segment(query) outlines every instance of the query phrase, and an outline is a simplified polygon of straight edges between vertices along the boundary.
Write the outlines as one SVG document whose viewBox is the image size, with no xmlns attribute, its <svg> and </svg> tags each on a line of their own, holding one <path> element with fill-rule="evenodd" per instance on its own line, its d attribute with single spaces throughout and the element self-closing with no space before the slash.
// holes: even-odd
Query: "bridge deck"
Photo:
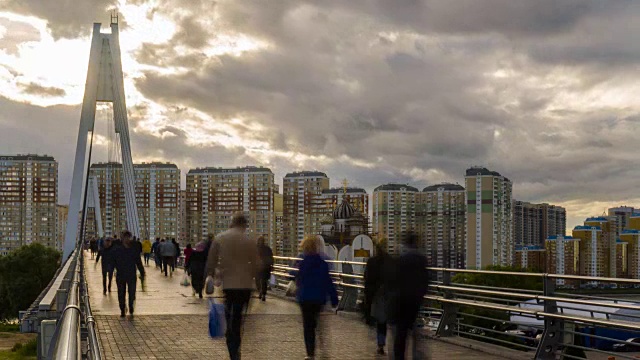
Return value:
<svg viewBox="0 0 640 360">
<path fill-rule="evenodd" d="M 152 264 L 146 268 L 148 275 L 144 292 L 138 284 L 135 319 L 122 320 L 119 316 L 115 280 L 110 294 L 103 295 L 100 267 L 89 264 L 86 271 L 92 308 L 97 321 L 99 335 L 106 359 L 228 359 L 224 339 L 212 340 L 207 334 L 207 300 L 191 296 L 191 287 L 183 287 L 179 285 L 183 273 L 179 271 L 172 277 L 164 277 Z M 266 302 L 252 300 L 243 335 L 242 353 L 244 359 L 301 359 L 305 356 L 300 312 L 296 304 L 290 301 L 268 297 Z M 386 357 L 375 356 L 375 333 L 361 323 L 348 316 L 341 316 L 328 313 L 322 315 L 318 343 L 318 358 L 329 359 L 381 359 Z M 471 359 L 475 360 L 498 359 L 496 356 L 437 341 L 421 341 L 420 350 L 430 355 L 430 359 Z"/>
</svg>

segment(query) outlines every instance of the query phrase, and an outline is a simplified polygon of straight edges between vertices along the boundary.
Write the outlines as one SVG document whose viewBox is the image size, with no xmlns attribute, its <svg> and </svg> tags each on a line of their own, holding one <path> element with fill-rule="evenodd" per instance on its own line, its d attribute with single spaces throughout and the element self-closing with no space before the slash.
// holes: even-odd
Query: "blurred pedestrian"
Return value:
<svg viewBox="0 0 640 360">
<path fill-rule="evenodd" d="M 130 316 L 133 317 L 134 311 L 135 297 L 137 280 L 136 275 L 136 267 L 140 273 L 141 280 L 144 281 L 145 273 L 139 250 L 132 240 L 132 235 L 128 230 L 122 233 L 122 245 L 114 249 L 114 261 L 116 273 L 116 280 L 118 292 L 118 300 L 121 313 L 120 317 L 125 317 L 126 313 L 125 303 L 127 289 L 129 297 L 128 305 Z"/>
<path fill-rule="evenodd" d="M 171 242 L 175 248 L 175 253 L 174 258 L 172 264 L 172 271 L 175 271 L 175 267 L 176 267 L 178 263 L 177 264 L 178 258 L 179 258 L 181 253 L 179 244 L 176 242 L 175 238 L 172 238 Z"/>
<path fill-rule="evenodd" d="M 269 281 L 273 267 L 274 261 L 272 249 L 267 245 L 264 236 L 260 236 L 257 241 L 257 249 L 259 260 L 258 262 L 259 268 L 258 272 L 256 276 L 256 283 L 259 297 L 262 301 L 266 301 L 266 295 Z"/>
<path fill-rule="evenodd" d="M 231 360 L 240 360 L 241 332 L 243 317 L 243 312 L 247 309 L 254 284 L 254 277 L 256 273 L 258 260 L 256 244 L 248 238 L 246 231 L 248 224 L 247 219 L 243 213 L 235 213 L 231 219 L 230 229 L 218 235 L 212 243 L 207 261 L 207 275 L 215 276 L 217 268 L 221 269 L 221 276 L 223 291 L 225 295 L 225 315 L 227 327 L 226 336 L 227 346 Z"/>
<path fill-rule="evenodd" d="M 413 329 L 428 288 L 427 258 L 418 252 L 417 247 L 417 236 L 412 233 L 405 236 L 402 253 L 396 262 L 393 279 L 392 298 L 391 302 L 393 306 L 391 314 L 394 326 L 394 359 L 405 359 L 407 337 L 409 333 L 409 331 Z"/>
<path fill-rule="evenodd" d="M 97 242 L 95 238 L 91 238 L 89 242 L 89 246 L 91 254 L 91 259 L 93 259 L 96 255 L 98 249 L 97 246 Z"/>
<path fill-rule="evenodd" d="M 103 284 L 103 294 L 106 295 L 107 291 L 110 293 L 115 264 L 114 261 L 112 239 L 108 238 L 103 241 L 102 249 L 98 253 L 96 260 L 96 265 L 102 257 L 101 265 Z"/>
<path fill-rule="evenodd" d="M 315 235 L 308 235 L 303 241 L 301 245 L 303 253 L 302 261 L 299 264 L 299 270 L 296 277 L 297 293 L 297 298 L 302 312 L 304 339 L 307 356 L 305 359 L 314 359 L 315 353 L 315 348 L 316 330 L 320 313 L 329 298 L 334 309 L 338 304 L 338 299 L 336 290 L 329 273 L 329 267 L 327 263 L 321 255 L 321 240 Z"/>
<path fill-rule="evenodd" d="M 162 256 L 163 270 L 165 277 L 169 274 L 172 276 L 174 267 L 173 263 L 176 256 L 176 249 L 175 245 L 171 242 L 167 240 L 163 242 L 161 240 L 160 251 Z"/>
<path fill-rule="evenodd" d="M 376 351 L 380 355 L 384 355 L 385 351 L 387 331 L 388 310 L 389 298 L 389 289 L 392 283 L 393 261 L 391 257 L 386 251 L 386 242 L 383 238 L 375 243 L 375 255 L 369 258 L 367 262 L 364 275 L 365 315 L 368 323 L 375 324 L 376 328 L 378 350 Z"/>
<path fill-rule="evenodd" d="M 206 243 L 201 241 L 195 247 L 187 258 L 185 267 L 190 275 L 194 296 L 197 292 L 200 298 L 204 298 L 202 293 L 204 286 L 206 262 L 207 257 L 206 254 Z"/>
<path fill-rule="evenodd" d="M 142 251 L 144 259 L 145 265 L 148 266 L 150 258 L 152 247 L 151 241 L 149 239 L 145 239 L 142 243 Z"/>
<path fill-rule="evenodd" d="M 188 243 L 183 251 L 184 255 L 184 259 L 185 269 L 187 269 L 187 265 L 189 258 L 193 251 L 193 249 L 190 243 Z"/>
</svg>

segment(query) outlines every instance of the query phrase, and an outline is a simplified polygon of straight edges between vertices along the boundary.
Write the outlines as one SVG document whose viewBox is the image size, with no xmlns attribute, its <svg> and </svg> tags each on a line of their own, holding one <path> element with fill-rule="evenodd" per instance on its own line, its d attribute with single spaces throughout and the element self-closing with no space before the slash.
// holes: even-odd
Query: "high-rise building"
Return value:
<svg viewBox="0 0 640 360">
<path fill-rule="evenodd" d="M 274 175 L 269 168 L 248 166 L 235 168 L 217 168 L 211 167 L 192 169 L 188 172 L 186 180 L 186 217 L 187 231 L 190 241 L 196 242 L 207 239 L 208 234 L 216 235 L 227 230 L 234 213 L 243 212 L 248 218 L 248 231 L 251 236 L 264 236 L 270 244 L 274 236 L 274 194 L 275 190 Z"/>
<path fill-rule="evenodd" d="M 29 154 L 27 155 L 0 155 L 0 255 L 4 255 L 20 246 L 38 243 L 54 248 L 56 247 L 57 233 L 57 211 L 56 207 L 58 198 L 58 163 L 52 156 Z"/>
<path fill-rule="evenodd" d="M 56 221 L 57 222 L 56 229 L 56 249 L 62 253 L 64 245 L 68 216 L 68 209 L 69 209 L 68 205 L 62 205 L 58 204 L 56 207 L 57 214 Z"/>
<path fill-rule="evenodd" d="M 466 215 L 465 190 L 461 185 L 444 183 L 427 187 L 417 195 L 416 214 L 416 223 L 417 231 L 420 241 L 420 247 L 427 257 L 430 266 L 452 268 L 465 268 L 465 223 Z"/>
<path fill-rule="evenodd" d="M 580 263 L 580 275 L 588 276 L 607 277 L 616 277 L 616 248 L 615 229 L 614 222 L 605 217 L 593 217 L 587 219 L 582 226 L 576 226 L 573 230 L 573 237 L 580 239 L 580 247 L 579 251 Z"/>
<path fill-rule="evenodd" d="M 275 218 L 274 227 L 274 238 L 271 245 L 275 255 L 281 256 L 284 254 L 283 245 L 283 195 L 279 193 L 274 193 L 274 220 Z"/>
<path fill-rule="evenodd" d="M 379 238 L 386 238 L 388 250 L 389 254 L 399 254 L 403 238 L 410 232 L 416 232 L 416 203 L 419 192 L 417 188 L 404 184 L 386 184 L 374 188 L 372 203 L 373 209 L 373 233 Z"/>
<path fill-rule="evenodd" d="M 546 259 L 546 273 L 568 275 L 580 275 L 580 270 L 579 266 L 580 258 L 580 239 L 561 235 L 552 235 L 546 239 L 545 243 Z M 556 285 L 565 285 L 566 283 L 565 279 L 556 279 Z"/>
<path fill-rule="evenodd" d="M 151 163 L 134 164 L 134 168 L 136 187 L 136 195 L 141 238 L 178 238 L 178 196 L 180 180 L 180 171 L 175 164 L 153 162 Z M 121 232 L 127 229 L 125 200 L 124 193 L 122 164 L 112 162 L 91 164 L 90 173 L 97 180 L 102 220 L 105 236 L 120 235 Z M 94 234 L 95 212 L 87 210 L 86 227 L 86 235 Z"/>
<path fill-rule="evenodd" d="M 627 244 L 626 249 L 626 262 L 625 266 L 627 270 L 627 277 L 635 279 L 640 279 L 640 229 L 629 229 L 621 231 L 623 232 L 620 235 L 620 240 Z"/>
<path fill-rule="evenodd" d="M 629 225 L 631 216 L 635 213 L 635 208 L 626 206 L 620 206 L 622 207 L 608 208 L 608 218 L 615 218 L 616 222 L 616 227 L 615 231 L 616 235 L 616 238 L 619 238 L 623 231 L 627 229 Z"/>
<path fill-rule="evenodd" d="M 540 204 L 536 204 L 520 201 L 514 201 L 513 210 L 514 208 L 513 229 L 515 246 L 522 246 L 526 247 L 537 246 L 543 247 L 546 239 L 554 235 L 565 235 L 566 231 L 566 210 L 561 207 L 544 203 Z"/>
<path fill-rule="evenodd" d="M 497 172 L 489 170 L 483 167 L 473 167 L 466 170 L 465 182 L 467 211 L 466 252 L 466 267 L 472 269 L 495 265 L 507 266 L 514 264 L 514 251 L 512 209 L 512 182 Z"/>
<path fill-rule="evenodd" d="M 329 179 L 325 173 L 317 171 L 300 171 L 286 174 L 283 180 L 283 253 L 287 256 L 294 256 L 299 253 L 298 246 L 306 234 L 319 234 L 321 229 L 321 225 L 320 221 L 324 215 L 327 207 L 322 196 L 322 191 L 329 188 Z"/>
<path fill-rule="evenodd" d="M 516 245 L 515 249 L 515 253 L 514 266 L 520 268 L 527 269 L 531 269 L 537 272 L 544 272 L 546 268 L 546 257 L 545 248 L 541 246 L 537 245 L 524 246 Z"/>
<path fill-rule="evenodd" d="M 177 241 L 183 246 L 193 241 L 189 238 L 187 230 L 186 199 L 186 190 L 178 190 L 178 234 Z"/>
</svg>

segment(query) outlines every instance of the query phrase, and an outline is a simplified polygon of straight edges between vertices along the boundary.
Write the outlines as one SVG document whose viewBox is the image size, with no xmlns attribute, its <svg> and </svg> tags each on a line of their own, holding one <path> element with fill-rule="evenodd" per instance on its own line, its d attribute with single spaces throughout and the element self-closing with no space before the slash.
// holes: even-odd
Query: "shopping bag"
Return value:
<svg viewBox="0 0 640 360">
<path fill-rule="evenodd" d="M 209 334 L 211 338 L 219 338 L 225 335 L 226 324 L 225 323 L 224 305 L 210 300 L 209 303 Z"/>
<path fill-rule="evenodd" d="M 209 275 L 206 279 L 205 282 L 205 291 L 207 295 L 210 295 L 214 293 L 214 281 L 213 277 Z"/>
<path fill-rule="evenodd" d="M 275 275 L 272 274 L 270 277 L 270 279 L 269 283 L 270 287 L 274 289 L 276 288 L 278 283 L 277 284 L 277 280 L 275 276 Z"/>
<path fill-rule="evenodd" d="M 180 283 L 183 286 L 189 286 L 191 284 L 190 277 L 187 273 L 185 273 Z"/>
<path fill-rule="evenodd" d="M 291 280 L 287 286 L 286 292 L 286 296 L 295 296 L 297 292 L 297 288 L 296 284 L 294 280 Z"/>
</svg>

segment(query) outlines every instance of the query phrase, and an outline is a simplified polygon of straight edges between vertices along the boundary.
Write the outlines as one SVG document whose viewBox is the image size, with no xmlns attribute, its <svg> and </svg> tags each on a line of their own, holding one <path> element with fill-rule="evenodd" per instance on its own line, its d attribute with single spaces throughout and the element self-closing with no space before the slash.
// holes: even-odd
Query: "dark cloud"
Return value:
<svg viewBox="0 0 640 360">
<path fill-rule="evenodd" d="M 45 86 L 32 82 L 28 83 L 20 83 L 18 84 L 24 93 L 31 95 L 35 95 L 45 97 L 60 97 L 66 95 L 66 91 L 63 89 L 55 87 L 49 87 Z"/>
</svg>

